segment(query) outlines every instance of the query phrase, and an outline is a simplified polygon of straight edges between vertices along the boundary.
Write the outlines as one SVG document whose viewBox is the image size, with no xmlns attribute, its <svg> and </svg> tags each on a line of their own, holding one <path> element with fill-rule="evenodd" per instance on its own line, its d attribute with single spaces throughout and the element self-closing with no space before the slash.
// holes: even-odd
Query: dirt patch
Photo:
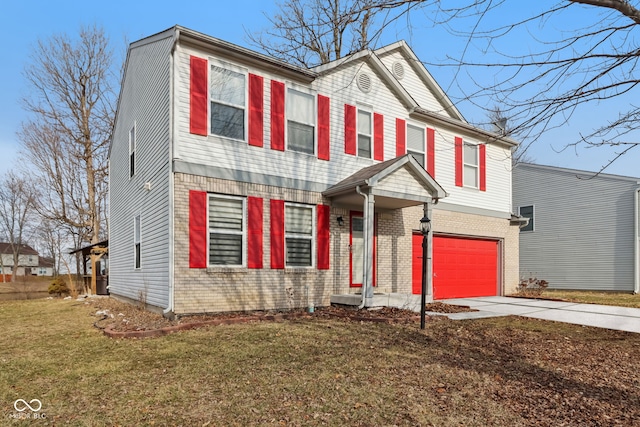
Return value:
<svg viewBox="0 0 640 427">
<path fill-rule="evenodd" d="M 443 313 L 447 314 L 451 313 L 474 312 L 479 311 L 466 306 L 460 306 L 447 304 L 439 302 L 434 303 L 426 304 L 426 311 L 428 312 Z"/>
<path fill-rule="evenodd" d="M 225 323 L 240 323 L 254 321 L 273 320 L 311 316 L 318 318 L 325 318 L 334 317 L 355 321 L 365 321 L 395 323 L 409 323 L 418 321 L 420 317 L 418 313 L 406 309 L 387 307 L 372 309 L 359 309 L 347 306 L 320 307 L 311 315 L 304 309 L 279 311 L 229 312 L 225 313 L 194 315 L 183 316 L 172 320 L 166 318 L 159 314 L 148 311 L 139 306 L 126 303 L 110 298 L 89 298 L 85 303 L 91 307 L 92 313 L 97 319 L 93 324 L 98 328 L 111 332 L 137 332 L 167 329 L 169 331 L 187 329 L 194 327 Z M 466 307 L 451 306 L 441 303 L 427 304 L 427 311 L 442 313 L 452 313 L 464 311 L 473 311 Z M 442 318 L 442 316 L 428 316 L 428 318 Z"/>
</svg>

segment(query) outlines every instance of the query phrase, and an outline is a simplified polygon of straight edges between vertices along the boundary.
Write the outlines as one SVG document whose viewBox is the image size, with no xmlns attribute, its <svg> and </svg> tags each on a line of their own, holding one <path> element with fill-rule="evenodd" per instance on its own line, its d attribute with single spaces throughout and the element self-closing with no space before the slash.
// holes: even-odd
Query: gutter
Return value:
<svg viewBox="0 0 640 427">
<path fill-rule="evenodd" d="M 634 294 L 640 293 L 640 211 L 640 185 L 634 190 L 634 259 Z"/>
<path fill-rule="evenodd" d="M 175 56 L 180 36 L 180 29 L 176 27 L 173 45 L 171 49 L 170 89 L 169 95 L 170 99 L 169 123 L 170 128 L 168 149 L 169 153 L 168 171 L 169 187 L 169 249 L 169 274 L 168 305 L 163 312 L 163 317 L 174 318 L 174 293 L 175 271 L 174 264 L 175 260 L 174 247 L 175 241 L 174 234 L 174 196 L 175 192 L 174 187 L 173 161 L 174 155 L 174 142 L 176 138 L 176 127 L 174 124 L 174 111 L 175 107 L 173 101 L 175 89 L 175 71 L 176 65 Z"/>
</svg>

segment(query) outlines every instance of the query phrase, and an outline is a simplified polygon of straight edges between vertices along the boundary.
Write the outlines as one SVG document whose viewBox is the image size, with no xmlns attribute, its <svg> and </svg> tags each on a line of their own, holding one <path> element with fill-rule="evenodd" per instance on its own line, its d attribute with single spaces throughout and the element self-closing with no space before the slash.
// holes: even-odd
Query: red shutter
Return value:
<svg viewBox="0 0 640 427">
<path fill-rule="evenodd" d="M 384 118 L 382 114 L 374 113 L 373 117 L 374 127 L 374 160 L 384 161 Z"/>
<path fill-rule="evenodd" d="M 206 59 L 190 56 L 190 133 L 206 136 L 208 131 L 207 121 L 208 119 L 208 76 L 207 69 L 208 63 Z"/>
<path fill-rule="evenodd" d="M 324 160 L 330 160 L 330 100 L 327 96 L 318 95 L 318 158 Z"/>
<path fill-rule="evenodd" d="M 247 250 L 247 267 L 251 269 L 263 269 L 263 199 L 255 197 L 248 197 L 247 202 L 248 209 Z"/>
<path fill-rule="evenodd" d="M 455 185 L 461 187 L 463 186 L 463 140 L 459 137 L 455 137 Z"/>
<path fill-rule="evenodd" d="M 263 77 L 249 73 L 249 145 L 260 147 L 263 147 L 264 121 L 264 86 Z"/>
<path fill-rule="evenodd" d="M 356 117 L 357 111 L 355 106 L 344 104 L 345 136 L 345 154 L 356 155 L 357 145 L 357 140 Z"/>
<path fill-rule="evenodd" d="M 427 171 L 431 176 L 435 178 L 435 130 L 431 128 L 427 128 Z"/>
<path fill-rule="evenodd" d="M 207 192 L 189 190 L 189 268 L 207 268 L 207 261 L 206 257 L 207 253 Z"/>
<path fill-rule="evenodd" d="M 486 145 L 482 143 L 479 147 L 479 158 L 480 180 L 480 191 L 486 191 Z"/>
<path fill-rule="evenodd" d="M 317 205 L 317 269 L 322 270 L 326 270 L 330 268 L 330 207 L 327 205 Z"/>
<path fill-rule="evenodd" d="M 285 87 L 284 83 L 273 80 L 271 82 L 271 148 L 275 150 L 284 151 L 285 121 Z"/>
<path fill-rule="evenodd" d="M 405 120 L 401 119 L 396 119 L 396 158 L 406 154 L 406 125 Z"/>
<path fill-rule="evenodd" d="M 270 236 L 271 244 L 270 248 L 271 256 L 271 269 L 283 269 L 285 266 L 285 253 L 284 255 L 285 246 L 284 200 L 272 200 L 270 202 Z"/>
</svg>

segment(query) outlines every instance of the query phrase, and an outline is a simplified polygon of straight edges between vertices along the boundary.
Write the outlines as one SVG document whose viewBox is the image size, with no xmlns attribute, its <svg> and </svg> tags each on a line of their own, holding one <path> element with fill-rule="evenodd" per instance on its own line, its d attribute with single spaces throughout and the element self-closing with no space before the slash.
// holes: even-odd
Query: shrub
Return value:
<svg viewBox="0 0 640 427">
<path fill-rule="evenodd" d="M 68 288 L 66 283 L 62 277 L 57 277 L 52 280 L 52 281 L 49 286 L 48 289 L 49 294 L 57 294 L 55 295 L 60 296 L 63 294 L 68 294 L 69 292 L 69 288 Z"/>
<path fill-rule="evenodd" d="M 550 283 L 545 280 L 539 279 L 536 277 L 529 277 L 528 279 L 522 278 L 519 282 L 517 289 L 517 294 L 525 296 L 540 296 L 547 288 Z"/>
</svg>

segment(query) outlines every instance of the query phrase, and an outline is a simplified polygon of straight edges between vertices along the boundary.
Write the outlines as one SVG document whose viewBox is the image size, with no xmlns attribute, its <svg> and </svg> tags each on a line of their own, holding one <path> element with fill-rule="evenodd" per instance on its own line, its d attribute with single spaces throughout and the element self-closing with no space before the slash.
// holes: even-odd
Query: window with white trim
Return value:
<svg viewBox="0 0 640 427">
<path fill-rule="evenodd" d="M 301 267 L 308 267 L 313 266 L 314 228 L 314 207 L 306 205 L 292 204 L 285 204 L 285 234 L 286 256 L 286 266 Z"/>
<path fill-rule="evenodd" d="M 368 158 L 372 158 L 372 113 L 369 111 L 358 109 L 357 116 L 357 129 L 358 133 L 357 142 L 358 145 L 357 152 L 358 157 Z"/>
<path fill-rule="evenodd" d="M 465 143 L 463 147 L 463 185 L 467 187 L 479 188 L 479 161 L 478 146 L 476 145 Z"/>
<path fill-rule="evenodd" d="M 134 176 L 136 171 L 135 156 L 137 142 L 136 144 L 136 126 L 135 122 L 133 126 L 129 132 L 129 164 L 130 178 Z"/>
<path fill-rule="evenodd" d="M 246 226 L 245 228 L 246 209 L 245 198 L 210 194 L 208 207 L 209 229 L 209 265 L 216 266 L 241 266 L 245 265 Z"/>
<path fill-rule="evenodd" d="M 219 63 L 212 63 L 210 67 L 210 133 L 216 135 L 238 140 L 245 140 L 247 93 L 246 73 L 239 69 L 235 69 L 227 64 Z"/>
<path fill-rule="evenodd" d="M 425 128 L 416 126 L 409 124 L 407 124 L 406 138 L 407 140 L 407 153 L 412 154 L 416 161 L 425 169 L 426 152 L 425 154 Z"/>
<path fill-rule="evenodd" d="M 534 216 L 535 210 L 533 205 L 523 206 L 519 207 L 519 214 L 520 216 L 528 218 L 529 220 L 528 224 L 524 227 L 520 228 L 520 232 L 534 231 Z"/>
<path fill-rule="evenodd" d="M 316 96 L 289 88 L 287 93 L 286 106 L 287 128 L 287 149 L 309 154 L 315 154 L 315 134 L 316 120 L 315 97 Z"/>
<path fill-rule="evenodd" d="M 141 215 L 136 215 L 134 219 L 134 269 L 140 269 L 141 267 Z"/>
</svg>

